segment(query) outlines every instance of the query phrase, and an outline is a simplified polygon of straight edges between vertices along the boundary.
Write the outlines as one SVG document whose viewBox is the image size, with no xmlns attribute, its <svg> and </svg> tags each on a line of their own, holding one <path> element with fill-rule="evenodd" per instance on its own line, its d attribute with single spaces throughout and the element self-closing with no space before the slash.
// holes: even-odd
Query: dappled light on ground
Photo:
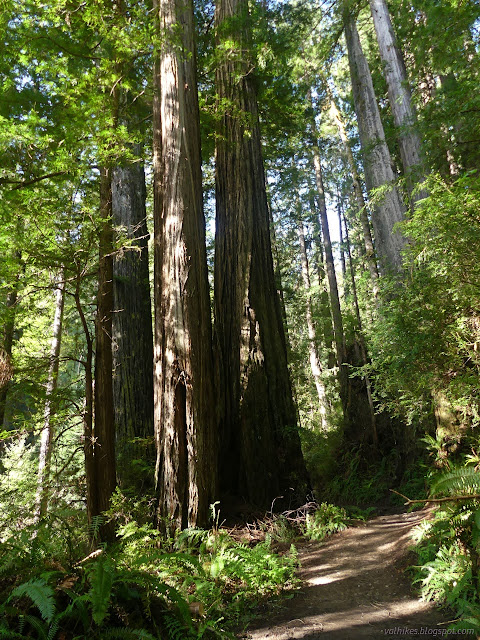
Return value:
<svg viewBox="0 0 480 640">
<path fill-rule="evenodd" d="M 285 602 L 282 609 L 269 613 L 264 619 L 252 624 L 248 637 L 252 640 L 313 640 L 317 639 L 344 640 L 359 638 L 408 637 L 442 637 L 447 631 L 449 620 L 431 605 L 416 598 L 404 570 L 409 561 L 407 555 L 411 529 L 428 515 L 427 511 L 407 514 L 381 516 L 360 527 L 352 528 L 331 538 L 323 543 L 310 543 L 303 545 L 300 551 L 301 568 L 300 575 L 304 582 L 301 592 L 290 601 Z M 447 637 L 457 637 L 450 633 Z"/>
</svg>

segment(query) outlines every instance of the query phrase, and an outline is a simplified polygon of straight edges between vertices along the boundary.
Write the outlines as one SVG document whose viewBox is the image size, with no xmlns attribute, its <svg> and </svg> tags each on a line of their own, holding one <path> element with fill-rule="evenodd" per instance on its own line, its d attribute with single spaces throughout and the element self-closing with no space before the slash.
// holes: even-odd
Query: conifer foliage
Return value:
<svg viewBox="0 0 480 640">
<path fill-rule="evenodd" d="M 270 565 L 268 539 L 252 553 L 218 531 L 219 521 L 296 508 L 312 498 L 376 504 L 392 488 L 409 487 L 423 500 L 426 480 L 434 498 L 453 501 L 444 511 L 452 517 L 447 548 L 439 542 L 447 515 L 418 537 L 426 568 L 419 576 L 426 594 L 458 605 L 459 615 L 474 621 L 479 611 L 463 606 L 440 575 L 451 553 L 464 592 L 477 605 L 480 548 L 477 486 L 479 462 L 480 283 L 480 12 L 476 0 L 272 1 L 221 0 L 87 1 L 2 0 L 0 15 L 0 364 L 0 545 L 11 551 L 16 528 L 31 558 L 16 577 L 4 553 L 0 637 L 67 637 L 89 632 L 92 637 L 215 637 L 224 632 L 218 586 L 228 565 L 226 582 L 261 592 L 258 573 L 272 571 L 269 593 L 293 572 L 294 558 Z M 194 597 L 218 614 L 217 622 L 193 614 Z M 162 549 L 156 569 L 148 559 L 154 539 Z M 68 545 L 55 557 L 55 542 L 67 533 Z M 327 519 L 341 513 L 327 505 Z"/>
</svg>

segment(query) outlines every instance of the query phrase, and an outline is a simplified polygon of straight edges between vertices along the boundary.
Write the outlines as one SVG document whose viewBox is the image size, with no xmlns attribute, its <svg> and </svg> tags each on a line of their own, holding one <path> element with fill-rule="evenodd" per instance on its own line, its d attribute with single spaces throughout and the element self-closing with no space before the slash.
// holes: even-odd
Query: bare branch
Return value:
<svg viewBox="0 0 480 640">
<path fill-rule="evenodd" d="M 407 501 L 403 504 L 406 506 L 413 504 L 441 503 L 448 502 L 464 500 L 475 499 L 480 499 L 480 494 L 475 494 L 459 496 L 455 496 L 440 498 L 415 499 L 411 499 L 395 490 L 390 489 L 390 491 L 398 495 Z"/>
</svg>

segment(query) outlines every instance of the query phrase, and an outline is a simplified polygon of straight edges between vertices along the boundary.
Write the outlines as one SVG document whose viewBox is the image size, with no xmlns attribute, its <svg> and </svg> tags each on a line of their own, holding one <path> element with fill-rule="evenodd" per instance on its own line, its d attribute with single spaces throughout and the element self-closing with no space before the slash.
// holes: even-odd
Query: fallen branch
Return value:
<svg viewBox="0 0 480 640">
<path fill-rule="evenodd" d="M 101 549 L 97 549 L 92 552 L 84 558 L 76 563 L 73 567 L 78 567 L 80 566 L 89 560 L 95 558 L 99 556 L 105 551 L 102 547 Z"/>
<path fill-rule="evenodd" d="M 391 489 L 389 490 L 398 495 L 406 500 L 404 506 L 421 503 L 442 503 L 444 502 L 455 501 L 473 499 L 480 499 L 480 494 L 475 494 L 460 496 L 454 496 L 441 498 L 415 499 L 411 499 L 395 490 Z"/>
</svg>

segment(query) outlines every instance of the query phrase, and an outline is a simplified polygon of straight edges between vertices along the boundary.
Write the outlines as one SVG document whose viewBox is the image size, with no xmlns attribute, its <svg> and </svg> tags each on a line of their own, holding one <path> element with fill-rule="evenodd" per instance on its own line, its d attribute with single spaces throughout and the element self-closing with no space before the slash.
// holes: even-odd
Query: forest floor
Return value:
<svg viewBox="0 0 480 640">
<path fill-rule="evenodd" d="M 411 529 L 429 515 L 427 511 L 379 516 L 358 527 L 350 528 L 322 542 L 306 542 L 298 545 L 300 568 L 298 574 L 303 583 L 301 589 L 292 599 L 281 601 L 275 610 L 271 608 L 261 617 L 251 622 L 248 631 L 242 637 L 251 640 L 347 640 L 360 638 L 449 637 L 461 637 L 448 630 L 448 618 L 431 604 L 423 602 L 415 595 L 405 569 L 415 561 L 409 549 Z"/>
</svg>

